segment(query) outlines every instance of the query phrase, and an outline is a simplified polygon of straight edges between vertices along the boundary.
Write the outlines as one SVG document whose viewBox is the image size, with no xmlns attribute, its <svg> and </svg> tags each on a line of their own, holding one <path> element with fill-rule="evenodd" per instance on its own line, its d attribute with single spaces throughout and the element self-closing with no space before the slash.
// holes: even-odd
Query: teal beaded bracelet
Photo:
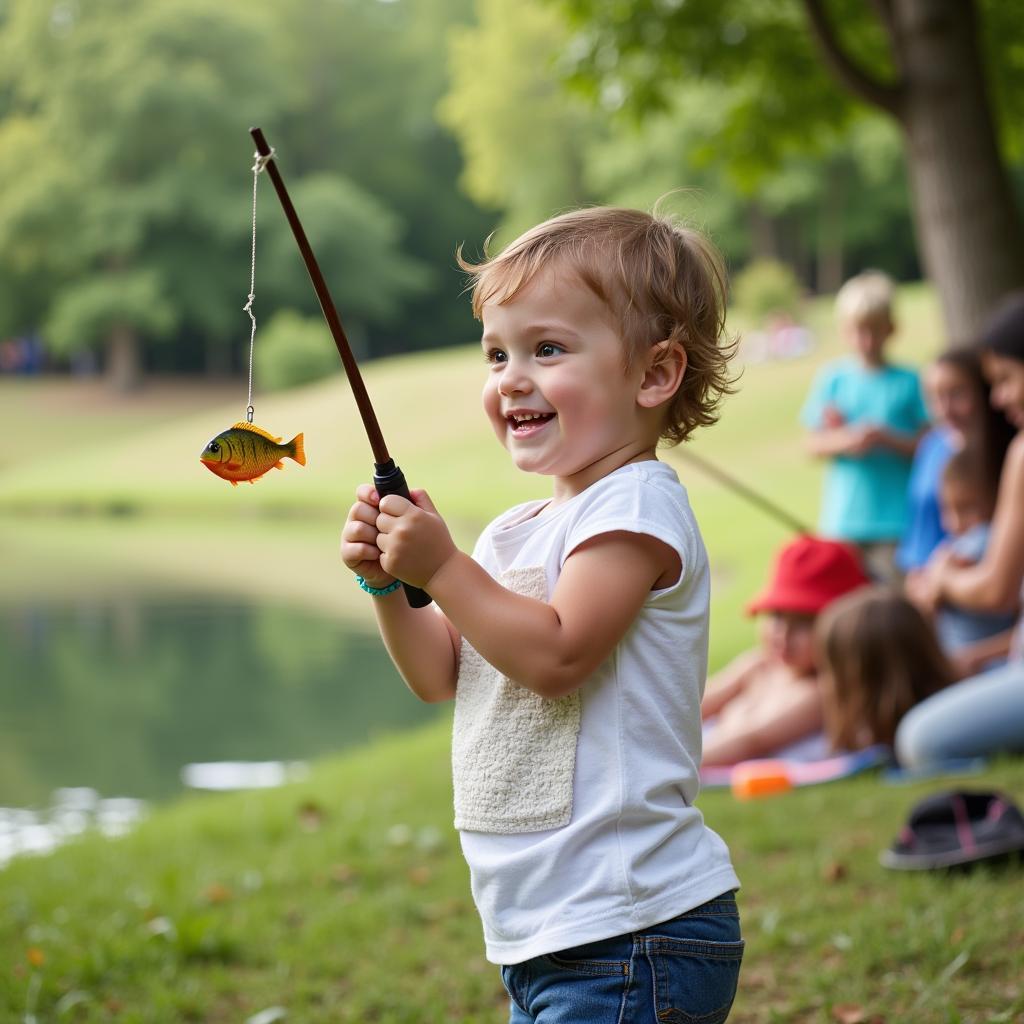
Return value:
<svg viewBox="0 0 1024 1024">
<path fill-rule="evenodd" d="M 357 575 L 355 578 L 360 588 L 374 597 L 384 596 L 392 593 L 402 586 L 401 580 L 395 580 L 390 584 L 383 588 L 376 588 L 366 583 L 364 578 Z"/>
</svg>

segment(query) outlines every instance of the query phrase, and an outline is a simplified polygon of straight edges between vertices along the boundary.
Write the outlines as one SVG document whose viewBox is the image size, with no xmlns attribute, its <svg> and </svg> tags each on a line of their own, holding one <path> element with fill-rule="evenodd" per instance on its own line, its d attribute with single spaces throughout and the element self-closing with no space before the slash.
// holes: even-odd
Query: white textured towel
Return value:
<svg viewBox="0 0 1024 1024">
<path fill-rule="evenodd" d="M 571 821 L 576 750 L 581 718 L 581 705 L 579 691 L 558 699 L 546 699 L 515 683 L 492 667 L 463 639 L 457 687 L 452 746 L 456 829 L 494 833 L 523 833 L 558 828 Z M 500 582 L 513 592 L 544 601 L 548 600 L 546 570 L 539 566 L 507 570 Z"/>
</svg>

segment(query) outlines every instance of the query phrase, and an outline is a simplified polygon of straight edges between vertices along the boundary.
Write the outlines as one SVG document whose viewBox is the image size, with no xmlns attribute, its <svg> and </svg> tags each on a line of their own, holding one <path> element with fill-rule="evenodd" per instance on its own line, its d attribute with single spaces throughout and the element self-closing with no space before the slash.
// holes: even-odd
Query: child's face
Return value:
<svg viewBox="0 0 1024 1024">
<path fill-rule="evenodd" d="M 795 675 L 802 677 L 812 675 L 816 672 L 816 659 L 814 635 L 815 616 L 788 612 L 768 612 L 760 618 L 761 645 L 768 654 L 791 669 Z"/>
<path fill-rule="evenodd" d="M 976 389 L 961 370 L 949 363 L 937 362 L 928 369 L 925 375 L 925 384 L 930 407 L 937 420 L 963 437 L 968 434 L 979 415 L 979 396 Z"/>
<path fill-rule="evenodd" d="M 992 511 L 987 500 L 966 480 L 949 479 L 943 481 L 940 492 L 941 500 L 941 518 L 943 526 L 947 533 L 953 536 L 960 536 L 977 526 L 989 521 Z"/>
<path fill-rule="evenodd" d="M 1006 418 L 1018 429 L 1024 429 L 1024 361 L 988 352 L 983 355 L 983 371 L 991 386 L 991 401 L 994 406 L 1002 411 Z"/>
<path fill-rule="evenodd" d="M 878 319 L 862 320 L 849 319 L 843 322 L 843 332 L 848 342 L 862 361 L 870 366 L 879 365 L 882 361 L 882 355 L 886 342 L 893 332 L 893 325 L 888 318 L 883 317 Z"/>
<path fill-rule="evenodd" d="M 652 445 L 637 399 L 643 368 L 627 373 L 624 367 L 624 346 L 605 304 L 570 271 L 547 266 L 510 302 L 484 304 L 482 345 L 490 367 L 483 393 L 484 408 L 497 436 L 521 470 L 553 476 L 562 483 L 561 494 L 575 494 Z"/>
</svg>

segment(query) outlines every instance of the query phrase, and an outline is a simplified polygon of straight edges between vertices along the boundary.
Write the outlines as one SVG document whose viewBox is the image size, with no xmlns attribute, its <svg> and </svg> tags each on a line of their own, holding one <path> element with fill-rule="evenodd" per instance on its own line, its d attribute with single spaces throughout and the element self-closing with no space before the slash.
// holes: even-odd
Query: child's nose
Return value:
<svg viewBox="0 0 1024 1024">
<path fill-rule="evenodd" d="M 524 394 L 532 390 L 532 382 L 523 364 L 511 359 L 501 374 L 499 385 L 499 390 L 503 395 Z"/>
</svg>

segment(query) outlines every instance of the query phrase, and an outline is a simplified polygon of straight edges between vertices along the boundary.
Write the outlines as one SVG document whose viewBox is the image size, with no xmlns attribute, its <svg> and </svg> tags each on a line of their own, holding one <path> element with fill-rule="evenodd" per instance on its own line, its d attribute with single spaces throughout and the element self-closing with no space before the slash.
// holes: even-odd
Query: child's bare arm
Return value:
<svg viewBox="0 0 1024 1024">
<path fill-rule="evenodd" d="M 727 665 L 708 680 L 706 692 L 701 709 L 703 721 L 713 717 L 745 690 L 753 675 L 764 662 L 764 654 L 756 649 L 740 654 Z"/>
<path fill-rule="evenodd" d="M 964 646 L 953 653 L 951 659 L 958 679 L 962 679 L 979 673 L 990 660 L 1007 657 L 1011 650 L 1015 631 L 1011 629 Z"/>
<path fill-rule="evenodd" d="M 389 654 L 409 688 L 424 701 L 434 702 L 454 698 L 458 666 L 459 635 L 439 610 L 433 607 L 413 609 L 400 589 L 391 594 L 372 598 L 379 629 Z M 371 485 L 362 485 L 357 491 L 357 502 L 352 506 L 343 532 L 341 550 L 344 563 L 370 585 L 379 588 L 385 587 L 395 579 L 380 566 L 380 551 L 376 544 L 379 497 Z"/>
<path fill-rule="evenodd" d="M 885 448 L 911 459 L 924 432 L 908 434 L 893 431 L 873 425 L 861 423 L 820 429 L 809 433 L 807 440 L 807 448 L 811 454 L 819 457 L 854 456 L 864 455 L 877 448 Z"/>
<path fill-rule="evenodd" d="M 458 632 L 491 664 L 513 681 L 547 698 L 560 697 L 577 689 L 618 644 L 656 583 L 674 582 L 680 572 L 679 558 L 671 547 L 650 536 L 621 532 L 604 534 L 582 545 L 566 560 L 550 603 L 519 595 L 498 584 L 477 562 L 455 548 L 439 515 L 422 492 L 415 492 L 415 505 L 393 495 L 382 500 L 379 522 L 383 567 L 415 585 L 426 587 Z"/>
<path fill-rule="evenodd" d="M 844 455 L 860 455 L 868 450 L 865 444 L 865 429 L 863 425 L 853 425 L 845 424 L 837 427 L 827 428 L 812 431 L 807 435 L 806 444 L 807 450 L 816 457 L 829 458 Z"/>
<path fill-rule="evenodd" d="M 921 430 L 915 433 L 904 433 L 876 427 L 874 433 L 867 438 L 872 442 L 872 447 L 883 447 L 908 458 L 912 458 L 925 431 Z"/>
<path fill-rule="evenodd" d="M 821 729 L 823 724 L 823 711 L 821 698 L 816 689 L 810 689 L 798 699 L 788 701 L 772 719 L 741 726 L 728 732 L 716 728 L 703 750 L 702 763 L 705 767 L 735 764 L 745 760 L 771 755 Z"/>
</svg>

